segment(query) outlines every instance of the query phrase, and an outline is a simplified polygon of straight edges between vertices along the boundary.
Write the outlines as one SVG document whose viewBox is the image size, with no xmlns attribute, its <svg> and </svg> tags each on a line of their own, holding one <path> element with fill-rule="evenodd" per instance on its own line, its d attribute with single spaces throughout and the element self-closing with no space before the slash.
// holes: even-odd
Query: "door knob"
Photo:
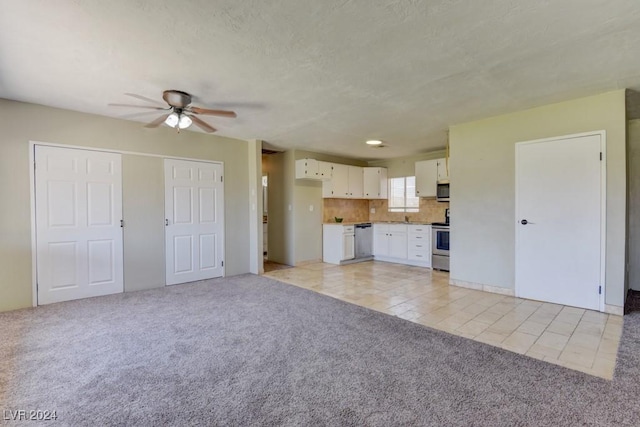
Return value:
<svg viewBox="0 0 640 427">
<path fill-rule="evenodd" d="M 523 219 L 522 221 L 521 219 L 521 224 L 523 225 L 527 225 L 528 223 L 529 222 L 525 219 Z"/>
</svg>

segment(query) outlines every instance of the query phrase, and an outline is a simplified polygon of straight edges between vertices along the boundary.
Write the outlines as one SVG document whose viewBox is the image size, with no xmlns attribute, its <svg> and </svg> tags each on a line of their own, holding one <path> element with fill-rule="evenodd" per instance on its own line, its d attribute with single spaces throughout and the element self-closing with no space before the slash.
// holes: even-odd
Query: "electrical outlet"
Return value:
<svg viewBox="0 0 640 427">
<path fill-rule="evenodd" d="M 314 211 L 314 207 L 312 203 L 310 206 L 309 204 L 309 211 L 312 212 Z"/>
<path fill-rule="evenodd" d="M 370 212 L 371 214 L 375 214 L 376 212 L 376 211 L 375 207 L 371 207 L 373 208 L 370 208 Z"/>
</svg>

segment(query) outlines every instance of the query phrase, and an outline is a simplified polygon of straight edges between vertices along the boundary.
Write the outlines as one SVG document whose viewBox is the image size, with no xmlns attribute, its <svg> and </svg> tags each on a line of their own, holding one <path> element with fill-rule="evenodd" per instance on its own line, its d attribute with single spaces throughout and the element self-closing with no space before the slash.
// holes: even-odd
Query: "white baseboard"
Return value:
<svg viewBox="0 0 640 427">
<path fill-rule="evenodd" d="M 495 286 L 471 282 L 455 279 L 450 278 L 449 283 L 451 285 L 470 289 L 479 290 L 492 293 L 509 296 L 515 296 L 515 291 L 514 289 Z"/>
<path fill-rule="evenodd" d="M 620 306 L 605 304 L 605 308 L 604 312 L 610 314 L 621 316 L 623 316 L 624 312 L 624 307 Z"/>
</svg>

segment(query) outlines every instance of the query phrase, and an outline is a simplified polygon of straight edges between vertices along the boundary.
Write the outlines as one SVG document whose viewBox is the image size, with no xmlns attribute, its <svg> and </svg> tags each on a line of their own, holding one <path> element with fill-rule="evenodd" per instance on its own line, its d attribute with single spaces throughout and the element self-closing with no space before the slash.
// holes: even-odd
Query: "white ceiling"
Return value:
<svg viewBox="0 0 640 427">
<path fill-rule="evenodd" d="M 163 89 L 178 89 L 194 94 L 194 106 L 235 109 L 238 119 L 206 117 L 221 135 L 245 139 L 258 138 L 282 148 L 298 148 L 367 159 L 396 157 L 443 148 L 448 125 L 620 88 L 640 89 L 640 4 L 638 0 L 407 0 L 385 1 L 359 0 L 211 0 L 177 1 L 139 0 L 11 0 L 3 2 L 0 17 L 0 97 L 120 118 L 140 110 L 110 107 L 106 103 L 139 103 L 123 94 L 130 92 L 160 100 Z M 365 139 L 382 139 L 389 147 L 378 150 L 364 146 Z M 142 122 L 154 119 L 154 114 L 129 118 Z"/>
</svg>

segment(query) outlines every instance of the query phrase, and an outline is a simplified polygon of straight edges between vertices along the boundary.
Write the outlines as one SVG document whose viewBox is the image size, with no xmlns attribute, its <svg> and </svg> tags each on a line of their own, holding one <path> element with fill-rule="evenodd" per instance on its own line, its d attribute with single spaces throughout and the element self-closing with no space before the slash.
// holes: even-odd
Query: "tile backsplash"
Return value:
<svg viewBox="0 0 640 427">
<path fill-rule="evenodd" d="M 420 198 L 419 212 L 412 213 L 392 212 L 388 212 L 388 203 L 387 199 L 377 200 L 343 199 L 323 199 L 323 222 L 335 222 L 334 217 L 342 217 L 344 222 L 387 221 L 404 221 L 406 215 L 410 222 L 445 222 L 445 209 L 449 207 L 449 202 L 438 202 L 434 199 L 428 198 Z M 371 208 L 375 208 L 375 213 L 371 213 Z"/>
<path fill-rule="evenodd" d="M 323 199 L 323 222 L 335 222 L 334 218 L 339 217 L 343 218 L 343 222 L 364 222 L 369 221 L 369 200 L 353 199 Z"/>
<path fill-rule="evenodd" d="M 445 209 L 449 207 L 449 202 L 438 202 L 433 198 L 419 198 L 419 212 L 410 213 L 398 212 L 388 212 L 388 202 L 386 199 L 380 200 L 369 200 L 369 208 L 375 208 L 375 213 L 369 213 L 369 221 L 404 221 L 406 215 L 410 222 L 445 222 Z"/>
</svg>

